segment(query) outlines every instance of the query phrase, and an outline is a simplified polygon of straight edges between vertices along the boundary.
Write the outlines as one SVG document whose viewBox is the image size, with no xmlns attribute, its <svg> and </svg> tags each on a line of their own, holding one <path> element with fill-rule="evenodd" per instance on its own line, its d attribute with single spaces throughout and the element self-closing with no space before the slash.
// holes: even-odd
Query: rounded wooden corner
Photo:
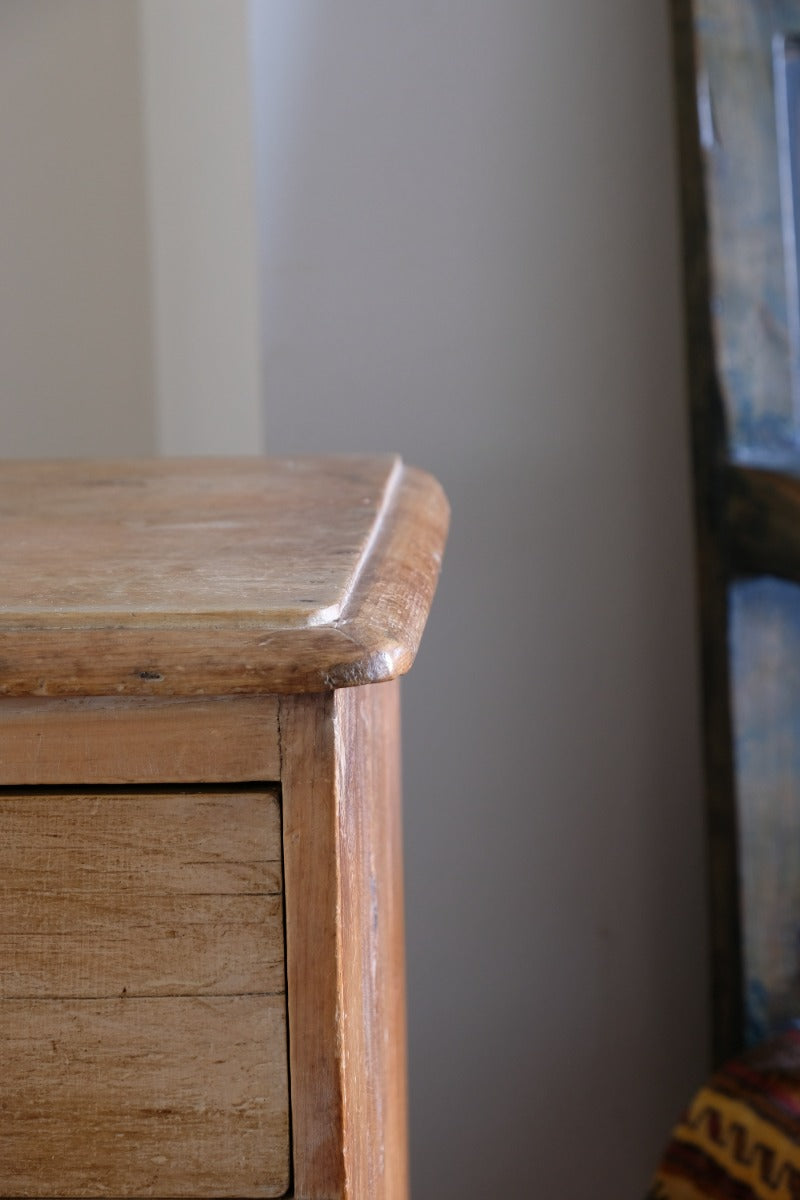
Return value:
<svg viewBox="0 0 800 1200">
<path fill-rule="evenodd" d="M 402 464 L 369 555 L 365 559 L 344 611 L 334 626 L 360 649 L 345 662 L 330 665 L 326 671 L 330 688 L 388 681 L 407 672 L 415 659 L 439 579 L 450 518 L 450 506 L 441 484 L 426 471 Z"/>
</svg>

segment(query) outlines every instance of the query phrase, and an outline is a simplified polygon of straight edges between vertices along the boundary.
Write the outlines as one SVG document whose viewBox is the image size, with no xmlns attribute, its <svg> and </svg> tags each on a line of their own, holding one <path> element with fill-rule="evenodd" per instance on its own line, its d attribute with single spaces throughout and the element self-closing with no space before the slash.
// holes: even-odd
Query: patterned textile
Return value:
<svg viewBox="0 0 800 1200">
<path fill-rule="evenodd" d="M 646 1200 L 800 1200 L 800 1031 L 794 1029 L 726 1064 L 699 1090 L 674 1130 Z"/>
</svg>

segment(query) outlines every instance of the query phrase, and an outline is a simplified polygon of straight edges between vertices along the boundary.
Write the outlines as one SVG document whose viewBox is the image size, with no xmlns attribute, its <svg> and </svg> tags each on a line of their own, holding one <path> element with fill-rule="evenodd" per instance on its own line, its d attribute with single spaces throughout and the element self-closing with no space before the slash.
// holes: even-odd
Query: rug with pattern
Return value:
<svg viewBox="0 0 800 1200">
<path fill-rule="evenodd" d="M 800 1200 L 800 1030 L 794 1029 L 728 1063 L 699 1090 L 674 1130 L 646 1200 L 767 1200 Z"/>
</svg>

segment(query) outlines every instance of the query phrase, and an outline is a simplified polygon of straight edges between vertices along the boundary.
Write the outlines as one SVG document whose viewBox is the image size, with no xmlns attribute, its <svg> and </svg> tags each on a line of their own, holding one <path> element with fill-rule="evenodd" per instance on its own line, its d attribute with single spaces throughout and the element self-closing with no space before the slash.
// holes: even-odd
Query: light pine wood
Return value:
<svg viewBox="0 0 800 1200">
<path fill-rule="evenodd" d="M 280 815 L 277 794 L 266 790 L 217 788 L 199 792 L 142 790 L 1 792 L 0 806 L 0 1196 L 275 1196 L 287 1190 L 290 1160 Z"/>
<path fill-rule="evenodd" d="M 329 688 L 391 680 L 407 672 L 412 664 L 424 630 L 438 580 L 449 521 L 449 507 L 440 486 L 427 473 L 403 467 L 367 556 L 364 560 L 337 628 L 362 649 L 360 655 L 326 669 L 322 682 Z"/>
<path fill-rule="evenodd" d="M 438 483 L 395 458 L 0 464 L 0 522 L 6 570 L 0 588 L 0 1197 L 287 1197 L 297 1200 L 407 1200 L 404 974 L 399 789 L 398 681 L 416 653 L 439 572 L 449 510 Z"/>
<path fill-rule="evenodd" d="M 0 1043 L 3 1053 L 0 1080 L 0 1194 L 6 1197 L 267 1197 L 284 1195 L 289 1183 L 284 1003 L 282 996 L 40 1001 L 0 1001 Z"/>
<path fill-rule="evenodd" d="M 405 970 L 400 782 L 399 685 L 393 683 L 335 694 L 338 741 L 340 880 L 342 934 L 343 1016 L 342 1036 L 345 1061 L 345 1109 L 344 1138 L 348 1197 L 378 1197 L 382 1200 L 404 1200 L 408 1190 Z"/>
<path fill-rule="evenodd" d="M 286 896 L 286 943 L 290 1034 L 295 1195 L 300 1200 L 403 1200 L 407 1195 L 407 1166 L 404 975 L 398 752 L 398 684 L 392 683 L 325 696 L 288 698 L 281 705 Z"/>
<path fill-rule="evenodd" d="M 280 775 L 276 698 L 270 697 L 182 700 L 85 698 L 79 699 L 0 699 L 0 785 L 59 785 L 67 781 L 82 784 L 211 783 L 276 780 Z"/>
<path fill-rule="evenodd" d="M 33 903 L 29 891 L 4 894 L 1 901 L 0 960 L 3 964 L 0 998 L 28 998 L 104 996 L 223 995 L 284 992 L 284 957 L 281 896 L 127 895 L 122 903 L 119 894 L 85 894 L 43 893 Z"/>
<path fill-rule="evenodd" d="M 281 893 L 280 830 L 277 802 L 272 793 L 244 790 L 240 792 L 97 792 L 82 794 L 0 793 L 0 903 L 9 892 L 24 891 L 34 898 L 38 893 L 136 895 L 275 895 Z"/>
<path fill-rule="evenodd" d="M 0 612 L 7 624 L 61 627 L 90 621 L 161 625 L 165 618 L 181 627 L 212 626 L 224 615 L 276 628 L 317 626 L 340 616 L 355 574 L 400 468 L 396 458 L 280 459 L 243 458 L 4 462 L 0 474 L 0 516 L 15 553 L 4 576 Z"/>
<path fill-rule="evenodd" d="M 438 576 L 448 517 L 447 503 L 436 481 L 394 458 L 284 459 L 14 463 L 0 464 L 0 523 L 6 568 L 0 595 L 0 695 L 209 695 L 315 691 L 391 678 L 409 669 Z"/>
<path fill-rule="evenodd" d="M 297 1200 L 339 1200 L 346 1195 L 343 1137 L 343 1071 L 341 1025 L 341 919 L 339 903 L 339 856 L 337 818 L 336 738 L 333 695 L 289 697 L 281 705 L 282 786 L 286 907 L 286 947 L 294 1180 Z"/>
</svg>

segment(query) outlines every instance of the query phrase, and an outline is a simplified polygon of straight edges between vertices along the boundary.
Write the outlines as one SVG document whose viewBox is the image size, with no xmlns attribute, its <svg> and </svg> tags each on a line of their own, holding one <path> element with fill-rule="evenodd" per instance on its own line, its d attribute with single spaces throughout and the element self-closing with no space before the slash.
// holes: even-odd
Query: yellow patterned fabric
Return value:
<svg viewBox="0 0 800 1200">
<path fill-rule="evenodd" d="M 800 1032 L 794 1030 L 726 1064 L 699 1090 L 673 1132 L 647 1198 L 653 1200 L 800 1200 Z"/>
</svg>

